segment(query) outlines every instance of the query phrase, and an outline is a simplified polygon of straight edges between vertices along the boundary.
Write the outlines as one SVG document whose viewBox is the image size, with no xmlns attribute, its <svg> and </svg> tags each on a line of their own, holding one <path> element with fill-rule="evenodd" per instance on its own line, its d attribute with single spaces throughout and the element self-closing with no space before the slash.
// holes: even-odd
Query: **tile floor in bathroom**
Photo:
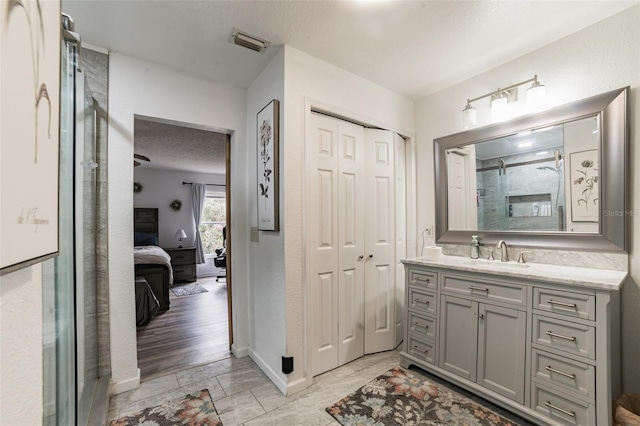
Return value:
<svg viewBox="0 0 640 426">
<path fill-rule="evenodd" d="M 152 407 L 202 389 L 208 389 L 221 420 L 224 426 L 285 425 L 325 426 L 340 424 L 325 412 L 325 407 L 339 400 L 388 370 L 399 365 L 399 349 L 366 356 L 316 377 L 312 386 L 291 396 L 284 396 L 248 356 L 240 359 L 232 357 L 157 378 L 141 383 L 139 388 L 112 397 L 110 402 L 109 421 L 128 415 L 148 407 Z M 495 407 L 490 407 L 503 414 L 513 418 Z"/>
<path fill-rule="evenodd" d="M 399 349 L 365 356 L 343 366 L 316 377 L 312 386 L 296 394 L 285 397 L 249 357 L 238 359 L 233 357 L 150 380 L 142 383 L 139 388 L 111 397 L 109 416 L 110 421 L 146 408 L 161 404 L 201 389 L 208 389 L 221 420 L 224 426 L 248 425 L 319 425 L 338 424 L 324 409 L 386 371 L 399 365 L 398 359 Z"/>
</svg>

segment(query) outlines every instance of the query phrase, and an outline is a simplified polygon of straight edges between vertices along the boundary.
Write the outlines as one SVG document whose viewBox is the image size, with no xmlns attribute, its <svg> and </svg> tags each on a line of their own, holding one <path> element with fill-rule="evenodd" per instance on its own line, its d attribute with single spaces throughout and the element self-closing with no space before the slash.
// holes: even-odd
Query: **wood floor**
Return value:
<svg viewBox="0 0 640 426">
<path fill-rule="evenodd" d="M 230 357 L 228 334 L 227 289 L 224 278 L 218 282 L 213 278 L 198 279 L 198 284 L 206 288 L 209 292 L 179 297 L 169 291 L 171 305 L 169 310 L 156 315 L 146 327 L 138 327 L 137 334 L 138 367 L 140 368 L 142 381 L 194 366 Z"/>
</svg>

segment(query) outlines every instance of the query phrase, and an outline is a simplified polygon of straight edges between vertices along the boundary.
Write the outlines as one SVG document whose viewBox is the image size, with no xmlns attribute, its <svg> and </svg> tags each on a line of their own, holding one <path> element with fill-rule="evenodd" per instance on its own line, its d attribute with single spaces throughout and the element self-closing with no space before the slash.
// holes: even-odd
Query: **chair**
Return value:
<svg viewBox="0 0 640 426">
<path fill-rule="evenodd" d="M 224 269 L 224 275 L 216 277 L 216 281 L 219 281 L 219 278 L 226 278 L 226 226 L 224 226 L 222 231 L 223 237 L 223 247 L 215 250 L 216 256 L 214 259 L 214 264 L 216 268 Z"/>
</svg>

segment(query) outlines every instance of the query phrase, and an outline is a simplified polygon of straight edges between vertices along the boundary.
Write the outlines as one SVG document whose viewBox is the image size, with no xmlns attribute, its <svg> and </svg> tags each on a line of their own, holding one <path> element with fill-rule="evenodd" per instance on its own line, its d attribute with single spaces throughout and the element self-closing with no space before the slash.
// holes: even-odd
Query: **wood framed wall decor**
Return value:
<svg viewBox="0 0 640 426">
<path fill-rule="evenodd" d="M 258 230 L 267 231 L 279 231 L 279 105 L 278 99 L 274 99 L 257 114 L 257 214 Z"/>
<path fill-rule="evenodd" d="M 3 2 L 0 12 L 0 41 L 3 57 L 12 60 L 3 60 L 0 69 L 2 92 L 0 111 L 0 223 L 2 237 L 0 241 L 0 276 L 57 255 L 59 248 L 58 231 L 59 132 L 61 45 L 60 2 L 25 0 Z"/>
</svg>

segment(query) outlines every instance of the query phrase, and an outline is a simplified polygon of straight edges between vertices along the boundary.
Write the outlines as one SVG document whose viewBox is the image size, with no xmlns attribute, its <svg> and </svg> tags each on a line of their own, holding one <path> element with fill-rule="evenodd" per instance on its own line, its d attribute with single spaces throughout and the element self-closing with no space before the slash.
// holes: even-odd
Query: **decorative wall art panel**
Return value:
<svg viewBox="0 0 640 426">
<path fill-rule="evenodd" d="M 56 255 L 58 251 L 58 172 L 61 45 L 60 28 L 60 3 L 52 1 L 20 0 L 9 0 L 2 3 L 0 10 L 0 45 L 3 59 L 0 66 L 0 84 L 2 91 L 0 110 L 0 230 L 2 237 L 0 241 L 0 274 L 4 274 Z"/>
<path fill-rule="evenodd" d="M 279 231 L 279 225 L 279 155 L 278 150 L 279 146 L 279 101 L 274 99 L 257 114 L 257 211 L 258 230 L 269 231 Z"/>
</svg>

